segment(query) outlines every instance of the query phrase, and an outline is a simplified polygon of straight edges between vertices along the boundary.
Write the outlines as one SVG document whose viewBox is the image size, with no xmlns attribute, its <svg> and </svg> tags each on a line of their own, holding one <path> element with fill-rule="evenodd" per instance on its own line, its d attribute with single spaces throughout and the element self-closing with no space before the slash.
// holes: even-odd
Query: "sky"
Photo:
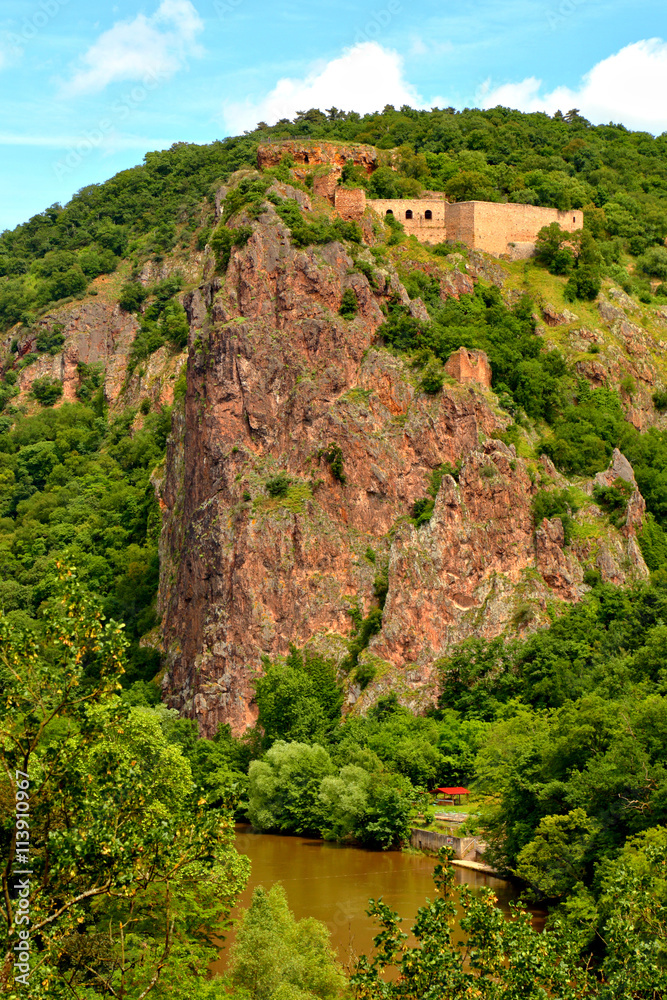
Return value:
<svg viewBox="0 0 667 1000">
<path fill-rule="evenodd" d="M 64 203 L 79 189 L 141 162 L 146 151 L 168 148 L 175 141 L 205 143 L 315 107 L 366 112 L 406 104 L 416 107 L 491 107 L 500 104 L 528 111 L 579 108 L 593 123 L 613 121 L 657 134 L 667 131 L 667 11 L 664 0 L 345 0 L 281 0 L 124 0 L 104 5 L 91 0 L 0 0 L 0 230 L 13 227 L 56 202 Z"/>
</svg>

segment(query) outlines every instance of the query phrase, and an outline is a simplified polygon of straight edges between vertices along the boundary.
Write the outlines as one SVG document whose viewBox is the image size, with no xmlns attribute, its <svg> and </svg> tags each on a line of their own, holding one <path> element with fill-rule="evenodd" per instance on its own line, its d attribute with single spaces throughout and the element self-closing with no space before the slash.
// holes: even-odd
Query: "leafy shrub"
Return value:
<svg viewBox="0 0 667 1000">
<path fill-rule="evenodd" d="M 373 592 L 378 601 L 380 609 L 384 609 L 389 588 L 388 569 L 388 564 L 385 564 L 378 572 L 375 577 L 373 583 Z"/>
<path fill-rule="evenodd" d="M 80 267 L 75 266 L 62 273 L 56 275 L 40 286 L 37 295 L 37 304 L 44 305 L 49 302 L 77 295 L 85 291 L 89 282 Z"/>
<path fill-rule="evenodd" d="M 223 207 L 222 222 L 225 223 L 245 206 L 248 206 L 250 215 L 255 217 L 259 214 L 266 192 L 272 181 L 271 177 L 265 175 L 260 177 L 245 177 L 234 187 L 229 191 L 225 198 Z"/>
<path fill-rule="evenodd" d="M 537 236 L 535 248 L 535 259 L 553 274 L 569 274 L 574 268 L 576 257 L 576 249 L 578 242 L 578 235 L 570 233 L 562 229 L 558 223 L 554 222 L 540 230 Z"/>
<path fill-rule="evenodd" d="M 599 273 L 593 268 L 580 266 L 570 278 L 564 289 L 564 296 L 567 301 L 573 302 L 577 299 L 584 300 L 592 300 L 596 298 L 601 288 L 601 278 Z"/>
<path fill-rule="evenodd" d="M 436 499 L 443 479 L 445 475 L 450 475 L 458 482 L 462 462 L 460 459 L 455 466 L 450 463 L 444 463 L 436 467 L 430 474 L 428 491 L 428 496 L 417 500 L 413 505 L 411 515 L 417 528 L 429 522 L 433 513 Z"/>
<path fill-rule="evenodd" d="M 361 663 L 358 663 L 354 671 L 354 678 L 363 691 L 375 678 L 377 671 L 375 664 L 369 661 L 365 661 Z"/>
<path fill-rule="evenodd" d="M 31 387 L 31 395 L 43 406 L 48 407 L 53 406 L 62 395 L 63 391 L 62 381 L 48 376 L 44 376 L 34 380 Z"/>
<path fill-rule="evenodd" d="M 667 279 L 667 248 L 663 246 L 655 246 L 648 249 L 637 261 L 637 266 L 640 271 L 649 276 L 663 280 Z"/>
<path fill-rule="evenodd" d="M 658 411 L 663 412 L 667 409 L 667 389 L 663 389 L 661 390 L 657 390 L 653 394 L 652 398 L 654 406 Z"/>
<path fill-rule="evenodd" d="M 216 227 L 210 237 L 209 243 L 214 252 L 218 269 L 224 272 L 228 266 L 233 248 L 245 246 L 252 234 L 252 227 L 244 226 L 236 228 L 229 228 L 221 221 Z"/>
<path fill-rule="evenodd" d="M 373 290 L 377 290 L 378 286 L 377 275 L 371 264 L 366 261 L 357 259 L 355 262 L 355 268 L 367 278 L 370 286 Z"/>
<path fill-rule="evenodd" d="M 148 296 L 147 289 L 138 281 L 132 281 L 125 284 L 121 289 L 119 297 L 119 302 L 120 308 L 127 312 L 138 312 L 142 304 Z"/>
<path fill-rule="evenodd" d="M 593 498 L 608 514 L 611 522 L 618 528 L 622 527 L 626 519 L 628 503 L 634 489 L 633 485 L 618 477 L 611 486 L 602 486 L 596 483 L 593 488 Z"/>
<path fill-rule="evenodd" d="M 174 302 L 168 304 L 163 311 L 160 322 L 161 335 L 175 347 L 181 349 L 187 347 L 189 332 L 189 324 L 185 310 L 180 303 Z"/>
<path fill-rule="evenodd" d="M 268 480 L 265 487 L 269 496 L 273 498 L 283 497 L 287 494 L 292 482 L 291 478 L 284 472 L 280 472 L 278 475 Z"/>
<path fill-rule="evenodd" d="M 441 391 L 444 383 L 444 371 L 441 364 L 435 359 L 429 362 L 421 376 L 420 387 L 425 394 L 434 395 Z"/>
<path fill-rule="evenodd" d="M 78 263 L 85 276 L 90 280 L 95 278 L 102 274 L 112 273 L 116 269 L 119 259 L 112 250 L 100 247 L 95 244 L 91 245 L 81 250 L 78 255 Z"/>
<path fill-rule="evenodd" d="M 667 566 L 667 534 L 650 513 L 645 513 L 641 530 L 637 533 L 637 539 L 644 559 L 648 568 L 653 572 Z"/>
<path fill-rule="evenodd" d="M 47 352 L 52 355 L 57 355 L 60 351 L 65 341 L 64 331 L 64 325 L 56 323 L 53 327 L 40 330 L 36 340 L 36 350 L 39 352 Z"/>
<path fill-rule="evenodd" d="M 297 247 L 304 247 L 311 245 L 324 244 L 338 240 L 347 240 L 356 244 L 362 244 L 362 235 L 360 227 L 355 221 L 347 221 L 337 217 L 333 219 L 323 215 L 309 214 L 307 222 L 296 201 L 292 199 L 285 199 L 276 208 L 279 215 L 290 230 L 292 240 Z"/>
<path fill-rule="evenodd" d="M 425 523 L 429 522 L 433 513 L 435 502 L 433 498 L 422 498 L 415 501 L 411 510 L 411 517 L 415 522 L 415 526 L 419 527 Z"/>
<path fill-rule="evenodd" d="M 187 366 L 184 365 L 174 385 L 174 402 L 185 397 L 187 393 Z"/>
<path fill-rule="evenodd" d="M 99 410 L 103 400 L 104 365 L 101 363 L 88 365 L 80 361 L 77 366 L 77 371 L 79 378 L 79 383 L 75 392 L 76 396 L 81 402 L 88 403 L 97 401 L 99 406 L 95 408 Z"/>
<path fill-rule="evenodd" d="M 405 237 L 405 229 L 401 222 L 392 214 L 385 216 L 385 222 L 388 226 L 390 230 L 390 234 L 387 240 L 387 245 L 392 246 L 397 245 L 403 241 Z"/>
<path fill-rule="evenodd" d="M 356 294 L 352 288 L 346 288 L 343 293 L 339 310 L 339 314 L 346 319 L 352 319 L 356 314 L 358 310 L 358 302 Z"/>
<path fill-rule="evenodd" d="M 343 485 L 346 483 L 346 477 L 344 471 L 344 466 L 343 453 L 341 448 L 337 443 L 332 443 L 325 449 L 320 449 L 317 457 L 324 458 L 329 465 L 331 473 L 335 479 Z"/>
<path fill-rule="evenodd" d="M 196 241 L 196 246 L 197 250 L 202 251 L 204 250 L 210 238 L 211 232 L 212 231 L 210 226 L 206 226 L 198 233 Z"/>
</svg>

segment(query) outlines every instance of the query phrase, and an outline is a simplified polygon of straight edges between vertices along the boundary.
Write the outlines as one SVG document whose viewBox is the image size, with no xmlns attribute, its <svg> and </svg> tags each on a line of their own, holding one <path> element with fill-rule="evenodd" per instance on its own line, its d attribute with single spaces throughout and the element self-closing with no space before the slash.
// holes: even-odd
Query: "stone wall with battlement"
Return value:
<svg viewBox="0 0 667 1000">
<path fill-rule="evenodd" d="M 402 223 L 408 235 L 413 235 L 422 242 L 437 243 L 443 242 L 446 238 L 446 213 L 447 205 L 443 195 L 438 198 L 406 199 L 368 199 L 366 204 L 382 217 L 391 214 Z"/>
<path fill-rule="evenodd" d="M 513 259 L 525 258 L 532 254 L 539 229 L 556 221 L 565 231 L 572 232 L 583 228 L 583 212 L 579 210 L 560 211 L 556 209 L 529 205 L 472 201 L 446 204 L 447 241 L 460 242 L 473 249 L 479 249 L 497 256 L 506 255 Z"/>
</svg>

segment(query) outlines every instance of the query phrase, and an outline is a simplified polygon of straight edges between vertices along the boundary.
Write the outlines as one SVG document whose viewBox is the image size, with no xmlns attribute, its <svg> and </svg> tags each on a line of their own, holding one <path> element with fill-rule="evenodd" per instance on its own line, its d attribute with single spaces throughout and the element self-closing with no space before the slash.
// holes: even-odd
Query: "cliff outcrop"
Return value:
<svg viewBox="0 0 667 1000">
<path fill-rule="evenodd" d="M 437 396 L 423 394 L 409 360 L 381 348 L 376 337 L 386 296 L 408 297 L 391 268 L 377 269 L 372 286 L 341 242 L 298 250 L 273 207 L 266 207 L 245 247 L 233 251 L 226 274 L 211 277 L 186 298 L 191 335 L 185 408 L 176 415 L 160 490 L 163 521 L 160 597 L 166 670 L 162 687 L 168 703 L 198 720 L 202 733 L 211 736 L 222 721 L 238 732 L 253 721 L 253 683 L 264 661 L 308 643 L 344 665 L 353 618 L 368 614 L 387 585 L 381 629 L 358 658 L 374 678 L 364 692 L 351 675 L 348 702 L 360 708 L 390 686 L 409 704 L 423 704 L 434 696 L 435 665 L 453 643 L 471 634 L 490 636 L 544 620 L 548 600 L 575 600 L 585 592 L 584 566 L 605 551 L 603 563 L 628 581 L 646 573 L 643 562 L 622 557 L 635 538 L 614 533 L 611 547 L 603 538 L 587 551 L 566 545 L 559 519 L 534 527 L 531 503 L 536 490 L 551 481 L 547 464 L 538 473 L 497 437 L 510 420 L 482 380 L 463 385 L 451 377 Z M 409 515 L 436 484 L 431 520 L 420 525 Z M 353 290 L 359 309 L 352 320 L 338 313 L 346 289 Z"/>
</svg>

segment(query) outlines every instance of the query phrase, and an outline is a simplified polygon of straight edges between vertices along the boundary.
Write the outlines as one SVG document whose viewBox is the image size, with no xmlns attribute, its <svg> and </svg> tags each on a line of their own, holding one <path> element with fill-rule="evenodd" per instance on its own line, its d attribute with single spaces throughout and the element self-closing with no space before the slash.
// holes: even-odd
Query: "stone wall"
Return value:
<svg viewBox="0 0 667 1000">
<path fill-rule="evenodd" d="M 427 242 L 435 244 L 445 241 L 446 235 L 446 222 L 445 215 L 447 206 L 443 195 L 439 197 L 415 199 L 368 199 L 367 203 L 379 216 L 384 217 L 390 213 L 402 223 L 408 235 L 413 235 L 422 242 Z M 430 218 L 426 215 L 430 211 Z"/>
<path fill-rule="evenodd" d="M 460 383 L 465 384 L 473 382 L 491 388 L 492 373 L 487 356 L 483 351 L 470 350 L 462 347 L 451 355 L 445 365 L 445 371 Z"/>
<path fill-rule="evenodd" d="M 474 210 L 475 202 L 459 202 L 445 205 L 447 238 L 451 242 L 459 242 L 470 248 L 475 248 L 475 225 Z"/>
<path fill-rule="evenodd" d="M 366 208 L 366 197 L 364 189 L 352 189 L 336 186 L 334 189 L 334 202 L 337 213 L 342 218 L 347 220 L 358 221 L 362 218 Z"/>
<path fill-rule="evenodd" d="M 338 180 L 342 173 L 342 169 L 338 168 L 330 171 L 326 174 L 313 177 L 313 195 L 325 198 L 333 204 Z"/>
<path fill-rule="evenodd" d="M 470 201 L 446 205 L 446 219 L 447 241 L 461 242 L 472 249 L 479 249 L 497 256 L 506 255 L 513 259 L 522 259 L 532 254 L 539 229 L 556 221 L 565 231 L 572 232 L 583 228 L 583 212 L 579 210 L 560 211 L 556 209 L 529 205 Z"/>
<path fill-rule="evenodd" d="M 448 203 L 441 197 L 416 199 L 368 199 L 368 205 L 382 217 L 391 212 L 404 226 L 407 233 L 415 236 L 422 242 L 438 243 L 443 241 L 460 242 L 472 249 L 478 249 L 499 256 L 507 256 L 512 260 L 532 257 L 538 232 L 544 226 L 556 221 L 566 231 L 573 232 L 583 227 L 583 212 L 579 210 L 563 212 L 556 209 L 527 205 L 473 201 L 468 202 Z M 431 218 L 426 217 L 427 211 L 431 213 Z"/>
<path fill-rule="evenodd" d="M 419 850 L 437 853 L 441 847 L 449 846 L 453 848 L 455 858 L 462 860 L 466 857 L 473 861 L 476 856 L 478 839 L 473 837 L 456 837 L 437 832 L 411 828 L 411 846 Z"/>
</svg>

